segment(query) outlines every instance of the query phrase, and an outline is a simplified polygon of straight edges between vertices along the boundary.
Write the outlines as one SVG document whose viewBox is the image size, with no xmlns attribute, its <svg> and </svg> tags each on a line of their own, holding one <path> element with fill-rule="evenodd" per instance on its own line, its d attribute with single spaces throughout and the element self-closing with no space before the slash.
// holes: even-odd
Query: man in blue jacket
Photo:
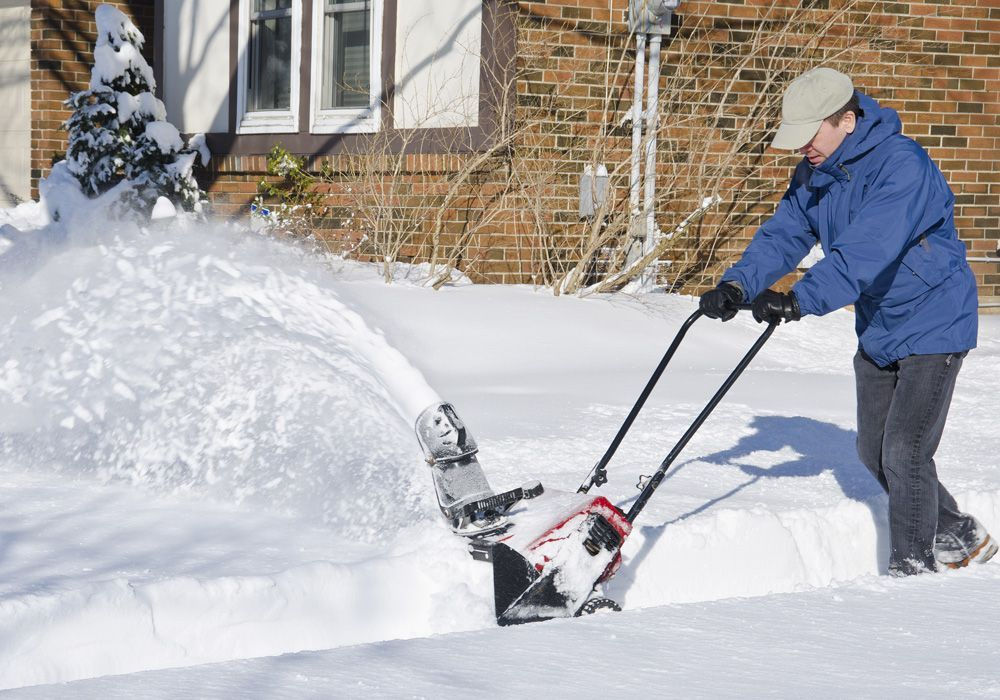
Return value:
<svg viewBox="0 0 1000 700">
<path fill-rule="evenodd" d="M 822 315 L 853 303 L 860 346 L 854 360 L 857 390 L 858 454 L 889 495 L 890 550 L 889 573 L 900 576 L 987 561 L 998 548 L 978 520 L 960 511 L 952 495 L 939 483 L 933 458 L 943 431 L 957 376 L 966 353 L 976 345 L 978 302 L 975 282 L 953 222 L 953 195 L 941 172 L 918 143 L 902 135 L 898 114 L 856 90 L 848 76 L 826 67 L 803 73 L 789 85 L 783 98 L 782 121 L 771 145 L 804 155 L 774 215 L 760 227 L 738 263 L 723 274 L 719 286 L 701 296 L 700 307 L 706 316 L 728 320 L 735 315 L 734 305 L 750 299 L 757 321 L 794 321 L 807 314 Z M 767 289 L 784 275 L 791 272 L 818 240 L 825 254 L 786 294 Z"/>
</svg>

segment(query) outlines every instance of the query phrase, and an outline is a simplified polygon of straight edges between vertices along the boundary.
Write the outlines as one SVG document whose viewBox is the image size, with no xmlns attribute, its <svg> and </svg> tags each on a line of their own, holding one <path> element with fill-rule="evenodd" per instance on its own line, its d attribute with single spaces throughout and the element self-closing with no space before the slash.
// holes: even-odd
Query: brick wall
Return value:
<svg viewBox="0 0 1000 700">
<path fill-rule="evenodd" d="M 996 257 L 1000 224 L 1000 0 L 942 0 L 923 2 L 765 2 L 761 0 L 724 0 L 720 2 L 682 2 L 664 58 L 659 149 L 657 209 L 660 229 L 668 232 L 714 185 L 728 203 L 682 235 L 667 256 L 676 262 L 661 273 L 661 281 L 694 291 L 709 283 L 735 258 L 762 219 L 772 211 L 798 158 L 765 149 L 776 120 L 782 85 L 803 70 L 816 65 L 832 65 L 852 75 L 858 88 L 900 112 L 905 132 L 925 146 L 944 172 L 956 196 L 956 223 L 972 257 Z M 611 169 L 623 157 L 621 140 L 599 130 L 600 106 L 616 96 L 607 87 L 603 76 L 621 53 L 626 2 L 598 0 L 553 0 L 519 3 L 522 20 L 519 60 L 531 63 L 518 88 L 519 108 L 551 101 L 549 129 L 558 136 L 552 154 L 569 173 L 578 173 L 594 152 L 605 148 L 602 158 Z M 570 176 L 554 196 L 553 226 L 587 235 L 576 219 L 575 179 Z M 1000 296 L 1000 265 L 994 262 L 973 262 L 983 298 Z M 612 82 L 622 87 L 610 119 L 617 120 L 629 106 L 631 77 L 617 74 Z M 623 177 L 611 177 L 620 200 L 627 183 Z M 759 103 L 758 96 L 767 95 L 769 107 Z"/>
<path fill-rule="evenodd" d="M 675 19 L 675 31 L 664 46 L 656 208 L 660 230 L 671 231 L 707 194 L 718 193 L 725 202 L 672 241 L 659 281 L 689 292 L 706 287 L 735 257 L 781 195 L 797 158 L 765 148 L 775 126 L 783 85 L 802 70 L 824 63 L 850 73 L 860 89 L 900 112 L 905 133 L 922 143 L 942 168 L 956 195 L 956 222 L 972 256 L 996 258 L 1000 228 L 1000 0 L 926 0 L 907 2 L 844 0 L 684 0 Z M 517 14 L 517 80 L 512 110 L 517 134 L 511 145 L 478 166 L 467 181 L 466 199 L 446 208 L 440 232 L 425 220 L 399 246 L 398 259 L 418 260 L 459 243 L 467 247 L 459 262 L 476 281 L 549 283 L 571 270 L 604 231 L 612 234 L 595 255 L 590 273 L 615 260 L 615 247 L 627 243 L 629 124 L 623 120 L 631 103 L 633 52 L 625 23 L 626 0 L 547 0 L 511 3 Z M 33 77 L 36 91 L 33 178 L 45 172 L 52 154 L 65 149 L 65 134 L 52 129 L 67 116 L 60 103 L 70 89 L 80 89 L 89 77 L 93 2 L 33 2 Z M 314 158 L 314 168 L 326 163 L 332 174 L 321 187 L 331 208 L 317 221 L 323 240 L 361 255 L 380 257 L 361 221 L 358 177 L 345 157 Z M 265 169 L 265 158 L 217 155 L 203 181 L 218 215 L 244 217 Z M 425 155 L 405 158 L 406 173 L 391 183 L 398 213 L 415 212 L 441 194 L 471 157 L 441 158 Z M 611 173 L 610 225 L 602 230 L 577 217 L 578 180 L 586 164 L 604 163 Z M 973 262 L 983 298 L 1000 299 L 1000 264 Z M 152 1 L 124 3 L 146 34 L 152 18 Z"/>
<path fill-rule="evenodd" d="M 151 62 L 154 0 L 128 0 L 100 2 L 96 0 L 31 0 L 31 183 L 33 196 L 37 196 L 37 181 L 47 174 L 53 161 L 63 158 L 67 144 L 66 132 L 60 127 L 70 114 L 63 104 L 71 92 L 86 89 L 89 85 L 96 34 L 94 14 L 98 4 L 111 4 L 117 6 L 130 17 L 147 39 L 143 54 Z"/>
<path fill-rule="evenodd" d="M 656 207 L 659 229 L 670 232 L 707 194 L 720 193 L 725 203 L 686 230 L 664 255 L 672 264 L 661 268 L 659 282 L 687 291 L 703 289 L 738 255 L 757 226 L 771 213 L 798 158 L 765 148 L 775 127 L 783 84 L 810 66 L 829 64 L 853 75 L 859 88 L 900 112 L 906 133 L 922 143 L 943 169 L 956 195 L 956 221 L 973 257 L 995 257 L 1000 237 L 1000 185 L 998 178 L 1000 87 L 1000 1 L 977 1 L 888 3 L 841 0 L 788 1 L 731 0 L 681 3 L 675 31 L 663 48 Z M 481 281 L 549 283 L 563 276 L 587 250 L 596 232 L 591 223 L 578 219 L 578 181 L 585 165 L 605 164 L 611 173 L 611 219 L 623 231 L 609 242 L 621 247 L 627 240 L 629 124 L 621 122 L 631 104 L 632 53 L 625 22 L 626 0 L 548 0 L 517 3 L 517 74 L 514 123 L 519 131 L 513 151 L 492 163 L 484 178 L 514 172 L 518 184 L 492 179 L 494 189 L 507 188 L 510 210 L 477 230 L 464 260 L 473 278 Z M 251 194 L 255 174 L 224 176 L 225 199 L 229 209 Z M 1000 271 L 996 262 L 974 262 L 983 297 L 1000 296 Z M 428 253 L 427 239 L 415 236 L 403 250 L 419 258 Z M 591 273 L 613 257 L 613 251 L 596 255 Z M 451 226 L 460 231 L 463 217 L 456 211 Z M 334 201 L 345 192 L 335 186 L 329 190 Z"/>
</svg>

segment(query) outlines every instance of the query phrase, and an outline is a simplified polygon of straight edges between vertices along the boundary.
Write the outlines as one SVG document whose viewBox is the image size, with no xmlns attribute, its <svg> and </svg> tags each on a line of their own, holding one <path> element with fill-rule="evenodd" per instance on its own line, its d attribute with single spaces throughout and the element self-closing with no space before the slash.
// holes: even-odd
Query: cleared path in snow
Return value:
<svg viewBox="0 0 1000 700">
<path fill-rule="evenodd" d="M 881 698 L 1000 697 L 1000 653 L 991 604 L 1000 585 L 1000 566 L 988 565 L 974 570 L 902 580 L 868 576 L 851 584 L 802 593 L 669 606 L 495 630 L 482 630 L 427 638 L 252 660 L 23 689 L 11 695 L 20 698 L 160 698 L 193 697 L 222 700 L 235 697 L 300 698 L 399 698 L 480 697 L 585 697 L 635 695 L 642 697 L 687 698 L 752 697 Z"/>
</svg>

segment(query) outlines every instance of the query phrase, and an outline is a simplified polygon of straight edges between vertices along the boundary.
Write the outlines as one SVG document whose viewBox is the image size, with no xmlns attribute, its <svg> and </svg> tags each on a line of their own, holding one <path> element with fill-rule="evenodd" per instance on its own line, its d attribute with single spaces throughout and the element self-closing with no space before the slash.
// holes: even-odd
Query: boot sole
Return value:
<svg viewBox="0 0 1000 700">
<path fill-rule="evenodd" d="M 991 536 L 987 535 L 983 542 L 966 558 L 958 562 L 946 563 L 945 566 L 952 569 L 956 569 L 963 568 L 973 562 L 984 563 L 990 560 L 998 552 L 998 545 L 992 540 Z"/>
</svg>

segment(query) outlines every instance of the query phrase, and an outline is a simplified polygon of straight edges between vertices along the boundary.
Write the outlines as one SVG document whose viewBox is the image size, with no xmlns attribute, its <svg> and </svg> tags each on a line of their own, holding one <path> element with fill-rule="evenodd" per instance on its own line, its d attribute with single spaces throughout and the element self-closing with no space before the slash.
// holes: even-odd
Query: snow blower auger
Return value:
<svg viewBox="0 0 1000 700">
<path fill-rule="evenodd" d="M 586 614 L 603 607 L 619 609 L 614 602 L 602 597 L 592 598 L 597 586 L 614 575 L 621 563 L 621 548 L 637 517 L 659 485 L 671 465 L 773 333 L 778 322 L 771 322 L 659 466 L 626 514 L 603 497 L 585 498 L 553 522 L 525 546 L 516 547 L 506 541 L 492 541 L 490 555 L 493 565 L 495 608 L 498 624 L 502 626 Z M 702 314 L 700 310 L 692 314 L 682 326 L 610 446 L 577 491 L 586 495 L 592 486 L 600 486 L 607 481 L 606 467 L 689 329 Z M 750 309 L 749 305 L 739 305 L 740 310 Z"/>
</svg>

